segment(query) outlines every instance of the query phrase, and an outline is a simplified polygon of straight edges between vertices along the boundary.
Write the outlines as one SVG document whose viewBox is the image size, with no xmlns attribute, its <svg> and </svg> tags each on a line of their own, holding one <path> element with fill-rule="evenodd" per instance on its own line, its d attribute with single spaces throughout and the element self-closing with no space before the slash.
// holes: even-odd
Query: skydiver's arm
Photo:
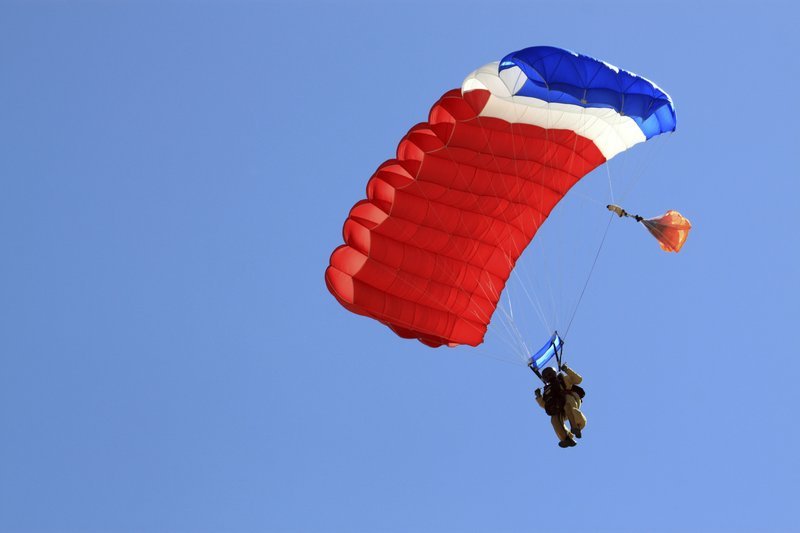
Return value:
<svg viewBox="0 0 800 533">
<path fill-rule="evenodd" d="M 536 392 L 535 397 L 536 401 L 540 407 L 545 408 L 545 404 L 543 398 L 541 394 L 541 390 L 536 388 Z"/>
<path fill-rule="evenodd" d="M 565 365 L 562 365 L 562 369 L 566 374 L 565 379 L 567 388 L 571 388 L 573 384 L 574 385 L 578 384 L 582 382 L 582 377 L 576 372 L 570 368 Z"/>
</svg>

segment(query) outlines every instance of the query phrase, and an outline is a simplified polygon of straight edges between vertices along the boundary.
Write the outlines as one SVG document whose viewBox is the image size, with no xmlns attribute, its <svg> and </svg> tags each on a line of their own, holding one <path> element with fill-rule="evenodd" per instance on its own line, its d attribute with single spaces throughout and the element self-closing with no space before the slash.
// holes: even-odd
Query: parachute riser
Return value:
<svg viewBox="0 0 800 533">
<path fill-rule="evenodd" d="M 557 369 L 560 370 L 562 366 L 563 349 L 564 343 L 563 339 L 559 336 L 557 331 L 555 331 L 548 346 L 547 344 L 537 353 L 541 353 L 546 349 L 552 348 L 555 357 L 557 362 Z M 546 383 L 542 376 L 540 371 L 536 363 L 536 357 L 534 356 L 528 364 L 528 366 L 535 375 L 544 383 Z M 547 363 L 544 361 L 543 365 Z"/>
<path fill-rule="evenodd" d="M 533 363 L 529 363 L 528 366 L 531 370 L 542 382 L 543 383 L 545 383 L 543 377 L 542 377 L 540 372 Z"/>
<path fill-rule="evenodd" d="M 554 348 L 558 371 L 562 368 L 563 343 L 563 341 L 562 340 L 562 344 L 558 347 L 553 343 L 553 348 Z"/>
</svg>

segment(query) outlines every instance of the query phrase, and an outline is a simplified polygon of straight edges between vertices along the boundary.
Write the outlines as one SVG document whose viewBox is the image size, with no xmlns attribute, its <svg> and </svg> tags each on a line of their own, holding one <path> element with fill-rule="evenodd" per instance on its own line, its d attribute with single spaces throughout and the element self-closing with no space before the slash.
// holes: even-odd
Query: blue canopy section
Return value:
<svg viewBox="0 0 800 533">
<path fill-rule="evenodd" d="M 528 363 L 534 365 L 537 371 L 541 369 L 556 355 L 557 351 L 561 350 L 563 346 L 563 341 L 560 337 L 556 331 L 543 347 L 528 359 Z"/>
<path fill-rule="evenodd" d="M 620 113 L 633 119 L 639 126 L 647 139 L 665 132 L 674 131 L 676 127 L 676 116 L 674 106 L 669 95 L 645 78 L 615 67 L 597 59 L 555 47 L 539 46 L 525 49 L 506 55 L 500 63 L 499 71 L 518 66 L 528 78 L 515 95 L 533 97 L 553 103 L 565 103 L 588 107 L 601 107 L 612 108 Z"/>
</svg>

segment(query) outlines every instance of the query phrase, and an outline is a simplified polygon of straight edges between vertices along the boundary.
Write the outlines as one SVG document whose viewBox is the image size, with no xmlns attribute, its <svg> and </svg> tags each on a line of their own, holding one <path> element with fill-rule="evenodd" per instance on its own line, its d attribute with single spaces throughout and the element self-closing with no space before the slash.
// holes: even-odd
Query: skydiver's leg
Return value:
<svg viewBox="0 0 800 533">
<path fill-rule="evenodd" d="M 587 420 L 585 416 L 580 410 L 581 402 L 577 396 L 573 394 L 566 394 L 565 411 L 566 416 L 570 423 L 571 431 L 577 434 L 580 434 L 586 424 Z"/>
<path fill-rule="evenodd" d="M 551 415 L 551 423 L 556 434 L 560 442 L 562 442 L 573 436 L 567 429 L 565 424 L 564 417 L 560 415 Z"/>
</svg>

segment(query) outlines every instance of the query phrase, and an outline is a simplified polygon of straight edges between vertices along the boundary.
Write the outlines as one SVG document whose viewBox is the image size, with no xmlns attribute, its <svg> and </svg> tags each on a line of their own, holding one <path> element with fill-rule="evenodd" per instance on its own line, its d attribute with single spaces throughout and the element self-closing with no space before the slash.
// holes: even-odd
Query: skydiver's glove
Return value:
<svg viewBox="0 0 800 533">
<path fill-rule="evenodd" d="M 568 367 L 565 363 L 561 365 L 560 369 L 563 371 L 569 370 L 568 369 Z"/>
<path fill-rule="evenodd" d="M 541 397 L 541 389 L 539 388 L 538 387 L 535 391 L 535 396 L 537 397 Z"/>
</svg>

